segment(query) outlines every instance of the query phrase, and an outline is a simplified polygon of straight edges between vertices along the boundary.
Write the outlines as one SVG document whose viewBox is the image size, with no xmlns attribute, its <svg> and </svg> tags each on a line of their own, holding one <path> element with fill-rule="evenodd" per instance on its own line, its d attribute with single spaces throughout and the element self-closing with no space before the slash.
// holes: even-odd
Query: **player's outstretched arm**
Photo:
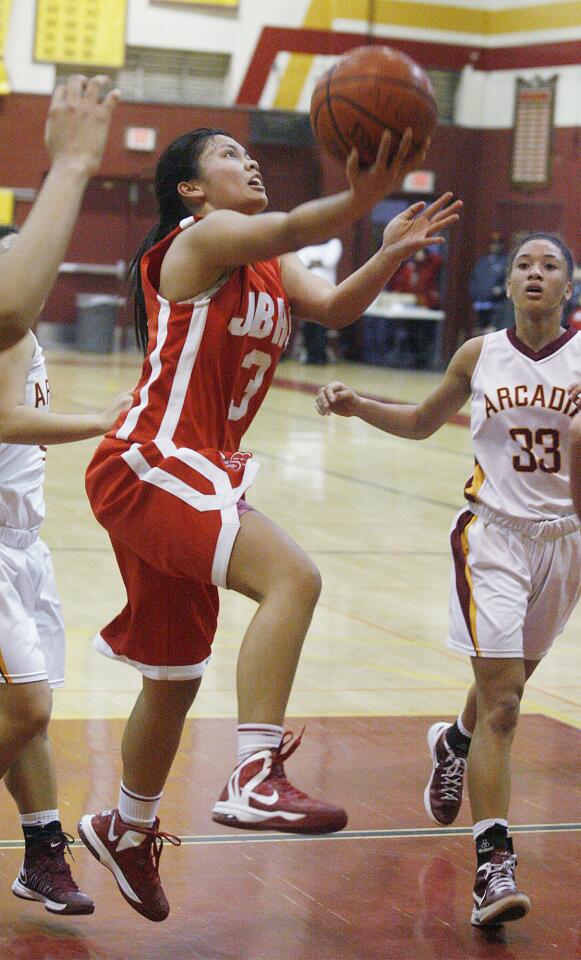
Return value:
<svg viewBox="0 0 581 960">
<path fill-rule="evenodd" d="M 439 429 L 447 420 L 461 409 L 470 396 L 470 381 L 481 350 L 481 338 L 474 338 L 463 345 L 454 356 L 441 383 L 427 398 L 418 405 L 385 403 L 362 397 L 341 382 L 335 381 L 319 389 L 315 402 L 318 413 L 324 416 L 334 413 L 345 417 L 356 416 L 365 422 L 392 435 L 418 440 L 427 438 Z"/>
<path fill-rule="evenodd" d="M 51 167 L 30 214 L 19 235 L 18 240 L 0 259 L 0 350 L 6 349 L 24 336 L 32 320 L 36 318 L 54 282 L 59 264 L 63 260 L 78 213 L 84 191 L 90 177 L 98 169 L 106 144 L 112 115 L 119 98 L 116 90 L 103 97 L 103 89 L 108 78 L 97 77 L 87 81 L 84 77 L 74 76 L 56 89 L 51 102 L 45 133 L 47 148 L 52 161 Z"/>
<path fill-rule="evenodd" d="M 287 254 L 282 259 L 283 282 L 294 313 L 302 318 L 315 321 L 328 328 L 339 329 L 349 325 L 359 318 L 374 300 L 403 261 L 423 247 L 446 242 L 441 232 L 458 222 L 462 201 L 454 199 L 449 191 L 428 206 L 422 202 L 415 203 L 389 222 L 384 230 L 382 246 L 364 265 L 336 286 L 309 272 L 295 254 Z"/>
<path fill-rule="evenodd" d="M 386 131 L 380 145 L 375 163 L 368 169 L 360 168 L 356 151 L 352 153 L 347 163 L 348 189 L 339 193 L 307 202 L 296 207 L 288 213 L 266 213 L 259 215 L 247 215 L 233 210 L 221 209 L 210 212 L 192 230 L 184 231 L 172 245 L 179 249 L 184 263 L 193 263 L 194 287 L 198 285 L 200 276 L 205 277 L 213 272 L 282 255 L 308 246 L 323 243 L 345 230 L 346 226 L 369 212 L 376 203 L 398 187 L 407 172 L 416 168 L 419 162 L 418 154 L 411 151 L 411 131 L 407 130 L 394 157 L 388 164 L 390 133 Z"/>
<path fill-rule="evenodd" d="M 25 394 L 28 372 L 34 351 L 34 338 L 30 333 L 0 354 L 0 443 L 35 445 L 48 445 L 74 441 L 102 435 L 112 428 L 121 412 L 129 408 L 132 398 L 130 394 L 124 394 L 116 399 L 106 410 L 87 413 L 64 414 L 52 412 L 41 405 L 37 408 L 25 405 Z"/>
</svg>

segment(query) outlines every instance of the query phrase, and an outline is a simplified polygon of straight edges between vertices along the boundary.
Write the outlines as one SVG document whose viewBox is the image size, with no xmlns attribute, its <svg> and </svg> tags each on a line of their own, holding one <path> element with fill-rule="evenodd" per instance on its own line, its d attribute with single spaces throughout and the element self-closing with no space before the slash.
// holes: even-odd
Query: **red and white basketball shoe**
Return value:
<svg viewBox="0 0 581 960">
<path fill-rule="evenodd" d="M 307 834 L 323 834 L 341 830 L 347 825 L 347 813 L 341 807 L 311 797 L 295 788 L 286 778 L 283 763 L 300 745 L 302 734 L 284 751 L 293 738 L 292 732 L 286 731 L 278 748 L 263 748 L 240 763 L 233 771 L 218 801 L 213 807 L 212 816 L 213 820 L 224 825 L 244 829 L 267 830 Z"/>
<path fill-rule="evenodd" d="M 164 839 L 177 846 L 182 842 L 179 838 L 167 833 L 160 832 L 158 818 L 150 829 L 126 823 L 121 818 L 117 809 L 94 815 L 84 815 L 78 825 L 79 836 L 90 852 L 113 873 L 121 893 L 130 906 L 147 919 L 157 922 L 165 920 L 171 910 L 161 885 L 158 870 Z"/>
</svg>

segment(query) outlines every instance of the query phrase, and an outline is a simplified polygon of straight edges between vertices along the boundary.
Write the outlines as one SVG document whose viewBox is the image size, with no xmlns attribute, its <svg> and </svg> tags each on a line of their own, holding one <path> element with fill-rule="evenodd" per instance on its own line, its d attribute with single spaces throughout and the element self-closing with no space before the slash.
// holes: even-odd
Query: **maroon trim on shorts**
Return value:
<svg viewBox="0 0 581 960">
<path fill-rule="evenodd" d="M 573 329 L 567 330 L 556 339 L 547 344 L 542 350 L 535 352 L 518 338 L 514 328 L 507 329 L 507 335 L 510 342 L 518 351 L 534 361 L 538 361 L 547 358 L 556 352 L 572 338 L 578 331 Z"/>
<path fill-rule="evenodd" d="M 456 525 L 450 536 L 452 555 L 454 564 L 456 588 L 462 612 L 469 635 L 476 651 L 477 647 L 472 631 L 470 619 L 470 601 L 471 597 L 470 588 L 465 574 L 466 560 L 461 539 L 464 531 L 469 523 L 473 520 L 475 515 L 470 510 L 466 510 L 459 517 Z"/>
</svg>

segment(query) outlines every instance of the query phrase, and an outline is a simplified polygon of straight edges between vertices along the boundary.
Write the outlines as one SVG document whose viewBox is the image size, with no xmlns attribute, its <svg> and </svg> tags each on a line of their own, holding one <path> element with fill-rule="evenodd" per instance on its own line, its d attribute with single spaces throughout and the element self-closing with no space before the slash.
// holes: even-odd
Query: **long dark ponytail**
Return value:
<svg viewBox="0 0 581 960">
<path fill-rule="evenodd" d="M 199 160 L 208 139 L 218 135 L 230 136 L 225 131 L 215 128 L 198 128 L 179 137 L 170 144 L 161 155 L 156 166 L 154 185 L 159 217 L 158 222 L 147 235 L 129 266 L 128 277 L 130 281 L 136 337 L 138 345 L 146 352 L 148 341 L 148 324 L 141 275 L 141 260 L 145 252 L 176 228 L 180 221 L 191 214 L 179 194 L 177 188 L 179 183 L 200 176 Z"/>
</svg>

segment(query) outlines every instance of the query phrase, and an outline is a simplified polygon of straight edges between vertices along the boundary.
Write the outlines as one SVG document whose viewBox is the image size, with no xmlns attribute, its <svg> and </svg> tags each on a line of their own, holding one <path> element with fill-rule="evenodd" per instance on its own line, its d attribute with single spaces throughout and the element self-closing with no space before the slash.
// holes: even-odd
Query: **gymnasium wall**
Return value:
<svg viewBox="0 0 581 960">
<path fill-rule="evenodd" d="M 269 0 L 267 24 L 263 0 L 241 0 L 237 11 L 204 11 L 143 0 L 128 0 L 127 42 L 133 44 L 231 52 L 230 103 L 223 109 L 123 103 L 117 113 L 102 171 L 102 197 L 113 192 L 106 179 L 127 184 L 151 178 L 154 155 L 129 152 L 124 146 L 125 127 L 133 125 L 156 127 L 160 146 L 192 126 L 210 124 L 224 127 L 248 144 L 252 109 L 306 109 L 314 81 L 333 56 L 370 38 L 365 15 L 372 6 L 376 14 L 371 34 L 407 51 L 427 67 L 462 71 L 455 106 L 456 124 L 439 126 L 427 165 L 436 175 L 436 190 L 451 189 L 466 201 L 462 227 L 451 234 L 446 337 L 448 353 L 470 329 L 471 318 L 467 292 L 467 277 L 492 228 L 506 232 L 543 226 L 561 231 L 581 262 L 581 233 L 579 193 L 581 158 L 581 5 L 577 0 L 530 4 L 525 0 L 513 0 L 508 8 L 496 9 L 496 0 L 483 0 L 479 3 L 384 0 Z M 0 99 L 0 139 L 11 148 L 0 159 L 0 187 L 37 188 L 48 165 L 40 137 L 55 74 L 53 65 L 33 64 L 34 0 L 18 0 L 13 5 L 6 60 L 14 92 Z M 549 186 L 525 192 L 511 187 L 509 171 L 516 76 L 558 76 L 552 178 Z M 287 209 L 298 201 L 344 185 L 343 171 L 311 148 L 249 144 L 264 170 L 273 209 Z M 343 236 L 345 251 L 340 273 L 350 272 L 369 252 L 369 225 L 363 223 Z M 97 245 L 92 259 L 105 262 L 104 249 L 110 241 L 103 233 L 104 214 L 86 203 L 79 229 Z M 74 315 L 74 284 L 71 278 L 62 278 L 56 296 L 46 305 L 49 320 L 71 320 Z M 125 238 L 124 259 L 129 259 L 152 211 L 147 203 L 142 216 L 136 217 L 127 188 L 129 226 L 116 225 Z M 77 232 L 68 259 L 88 258 L 91 244 Z M 21 223 L 29 209 L 29 199 L 16 203 L 16 219 Z M 99 280 L 100 288 L 119 290 L 112 280 Z"/>
</svg>

